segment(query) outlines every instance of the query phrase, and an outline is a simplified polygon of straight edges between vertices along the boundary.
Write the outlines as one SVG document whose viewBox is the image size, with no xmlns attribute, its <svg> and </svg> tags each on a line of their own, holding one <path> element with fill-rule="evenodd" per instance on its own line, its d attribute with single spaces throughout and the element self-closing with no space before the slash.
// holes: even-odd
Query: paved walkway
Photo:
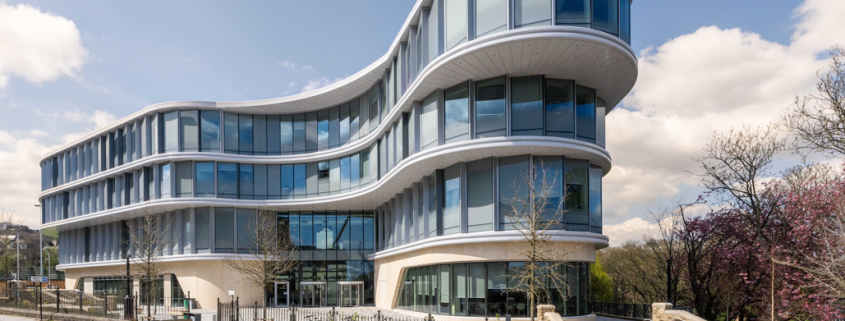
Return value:
<svg viewBox="0 0 845 321">
<path fill-rule="evenodd" d="M 32 319 L 24 317 L 15 316 L 5 315 L 0 315 L 0 321 L 29 321 L 38 320 L 36 319 Z"/>
<path fill-rule="evenodd" d="M 596 321 L 630 321 L 633 319 L 628 319 L 616 318 L 608 316 L 604 316 L 598 315 L 596 317 Z"/>
</svg>

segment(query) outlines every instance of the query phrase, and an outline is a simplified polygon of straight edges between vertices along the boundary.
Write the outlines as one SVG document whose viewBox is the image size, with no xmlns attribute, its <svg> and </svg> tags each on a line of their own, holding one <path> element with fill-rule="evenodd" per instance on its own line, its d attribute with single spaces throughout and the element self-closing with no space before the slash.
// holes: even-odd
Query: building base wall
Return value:
<svg viewBox="0 0 845 321">
<path fill-rule="evenodd" d="M 263 290 L 251 285 L 240 275 L 228 269 L 221 260 L 199 260 L 193 261 L 162 263 L 166 267 L 162 269 L 165 276 L 165 296 L 170 298 L 169 285 L 169 275 L 174 273 L 183 291 L 187 295 L 190 290 L 190 297 L 196 299 L 198 308 L 205 309 L 215 309 L 218 297 L 222 302 L 232 301 L 228 291 L 234 290 L 237 298 L 244 304 L 256 302 L 263 302 Z M 125 275 L 125 266 L 114 267 L 99 267 L 66 269 L 66 288 L 71 289 L 75 288 L 80 279 L 84 278 L 86 292 L 93 292 L 93 277 L 117 277 Z M 135 288 L 139 288 L 136 281 Z"/>
<path fill-rule="evenodd" d="M 525 244 L 514 242 L 490 242 L 488 243 L 477 243 L 446 245 L 425 248 L 375 259 L 374 263 L 376 286 L 376 307 L 384 309 L 394 309 L 400 292 L 401 279 L 406 269 L 410 267 L 423 266 L 439 264 L 467 262 L 493 262 L 526 261 L 518 254 L 520 249 Z M 567 261 L 580 262 L 595 262 L 595 244 L 561 242 L 557 248 Z"/>
</svg>

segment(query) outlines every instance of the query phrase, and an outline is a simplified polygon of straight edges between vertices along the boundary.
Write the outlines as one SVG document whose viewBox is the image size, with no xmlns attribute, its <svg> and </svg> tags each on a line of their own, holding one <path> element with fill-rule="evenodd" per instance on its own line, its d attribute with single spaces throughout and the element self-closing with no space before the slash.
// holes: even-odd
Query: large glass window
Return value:
<svg viewBox="0 0 845 321">
<path fill-rule="evenodd" d="M 253 155 L 267 155 L 267 128 L 266 115 L 251 115 L 252 119 L 253 135 Z"/>
<path fill-rule="evenodd" d="M 280 134 L 281 130 L 280 115 L 266 115 L 266 133 L 267 155 L 281 155 L 280 145 L 281 147 L 281 138 Z"/>
<path fill-rule="evenodd" d="M 592 27 L 595 29 L 607 32 L 614 35 L 618 35 L 618 0 L 593 0 L 593 14 Z"/>
<path fill-rule="evenodd" d="M 168 163 L 160 165 L 160 174 L 159 187 L 161 198 L 171 198 L 171 176 L 170 165 L 171 164 Z"/>
<path fill-rule="evenodd" d="M 254 169 L 253 165 L 249 164 L 239 164 L 239 198 L 244 199 L 254 199 Z"/>
<path fill-rule="evenodd" d="M 575 138 L 575 115 L 574 82 L 570 80 L 546 79 L 545 94 L 546 122 L 546 135 L 568 138 Z"/>
<path fill-rule="evenodd" d="M 256 225 L 256 218 L 255 211 L 250 209 L 237 209 L 237 243 L 239 253 L 249 253 L 249 250 L 256 248 L 257 244 L 255 243 L 256 237 L 255 233 Z"/>
<path fill-rule="evenodd" d="M 178 111 L 168 113 L 164 114 L 164 152 L 178 152 Z"/>
<path fill-rule="evenodd" d="M 242 114 L 239 115 L 238 140 L 239 153 L 249 155 L 253 154 L 253 120 L 252 115 Z"/>
<path fill-rule="evenodd" d="M 293 146 L 294 154 L 298 154 L 303 153 L 306 149 L 306 133 L 305 114 L 293 114 Z"/>
<path fill-rule="evenodd" d="M 620 38 L 624 41 L 630 45 L 631 40 L 630 17 L 630 10 L 631 0 L 620 0 L 619 8 Z"/>
<path fill-rule="evenodd" d="M 474 264 L 467 264 L 468 273 L 467 284 L 467 295 L 466 304 L 469 316 L 485 316 L 485 298 L 486 286 L 485 263 L 476 263 Z"/>
<path fill-rule="evenodd" d="M 476 38 L 502 31 L 507 30 L 508 20 L 508 0 L 475 0 L 475 11 L 476 9 L 475 20 L 476 24 L 475 33 Z"/>
<path fill-rule="evenodd" d="M 588 189 L 589 161 L 585 160 L 570 159 L 565 159 L 564 178 L 566 188 L 565 203 L 565 222 L 567 230 L 578 231 L 588 231 L 589 192 Z"/>
<path fill-rule="evenodd" d="M 183 197 L 193 197 L 193 181 L 192 177 L 193 173 L 192 162 L 190 161 L 185 161 L 181 162 L 176 162 L 176 197 L 182 198 Z"/>
<path fill-rule="evenodd" d="M 450 314 L 450 265 L 440 265 L 438 273 L 439 279 L 439 291 L 438 310 L 437 310 L 439 314 Z"/>
<path fill-rule="evenodd" d="M 217 163 L 217 198 L 238 198 L 238 165 L 235 163 Z"/>
<path fill-rule="evenodd" d="M 511 104 L 512 132 L 513 136 L 526 135 L 543 136 L 543 107 L 542 76 L 530 76 L 528 77 L 519 77 L 511 78 L 511 94 L 512 100 Z"/>
<path fill-rule="evenodd" d="M 282 155 L 289 155 L 293 153 L 293 131 L 293 120 L 292 115 L 280 115 L 280 145 L 281 143 L 280 151 Z"/>
<path fill-rule="evenodd" d="M 339 127 L 340 131 L 339 136 L 339 145 L 343 145 L 350 141 L 350 118 L 349 103 L 345 103 L 339 107 Z"/>
<path fill-rule="evenodd" d="M 370 118 L 369 125 L 369 131 L 371 132 L 375 130 L 378 126 L 380 122 L 379 111 L 379 85 L 375 85 L 369 92 L 369 114 Z"/>
<path fill-rule="evenodd" d="M 429 228 L 427 237 L 433 237 L 438 236 L 438 213 L 439 209 L 437 196 L 438 194 L 437 182 L 435 173 L 429 176 L 428 188 L 429 186 L 428 210 L 429 208 L 428 219 L 428 226 Z"/>
<path fill-rule="evenodd" d="M 467 205 L 468 209 L 467 220 L 467 232 L 488 231 L 493 230 L 494 215 L 493 196 L 493 159 L 489 158 L 467 163 Z"/>
<path fill-rule="evenodd" d="M 312 152 L 318 150 L 318 127 L 318 112 L 310 112 L 305 114 L 305 152 Z"/>
<path fill-rule="evenodd" d="M 460 315 L 462 316 L 467 314 L 467 303 L 466 299 L 467 291 L 466 287 L 467 283 L 467 271 L 466 264 L 452 264 L 451 291 L 451 315 Z"/>
<path fill-rule="evenodd" d="M 268 199 L 268 165 L 264 164 L 254 164 L 253 167 L 254 189 L 254 199 L 259 200 L 264 200 Z"/>
<path fill-rule="evenodd" d="M 224 149 L 226 153 L 232 153 L 236 154 L 239 152 L 238 143 L 238 115 L 230 113 L 224 113 Z"/>
<path fill-rule="evenodd" d="M 468 27 L 468 7 L 467 0 L 445 0 L 445 50 L 449 50 L 467 41 Z"/>
<path fill-rule="evenodd" d="M 563 219 L 562 215 L 563 205 L 563 160 L 562 156 L 534 156 L 534 171 L 533 178 L 536 193 L 544 194 L 543 189 L 547 189 L 548 193 L 545 200 L 541 199 L 535 200 L 535 204 L 545 203 L 545 209 L 542 210 L 541 219 L 546 222 L 556 221 L 549 227 L 553 229 L 563 229 L 561 222 Z M 537 197 L 542 197 L 542 195 L 537 195 Z"/>
<path fill-rule="evenodd" d="M 298 164 L 293 166 L 294 182 L 294 194 L 296 198 L 304 198 L 306 195 L 306 180 L 307 182 L 306 173 L 306 164 Z"/>
<path fill-rule="evenodd" d="M 518 200 L 528 198 L 528 190 L 527 186 L 529 177 L 529 157 L 525 155 L 519 156 L 507 157 L 499 159 L 499 218 L 500 230 L 514 230 L 514 223 L 518 221 L 519 213 L 524 213 L 525 209 L 523 207 L 524 202 Z"/>
<path fill-rule="evenodd" d="M 232 253 L 234 250 L 234 228 L 235 224 L 234 217 L 234 208 L 214 208 L 214 225 L 215 253 Z"/>
<path fill-rule="evenodd" d="M 329 114 L 329 148 L 334 148 L 340 145 L 340 132 L 339 107 L 333 107 L 328 110 Z"/>
<path fill-rule="evenodd" d="M 349 141 L 352 142 L 356 141 L 359 137 L 359 132 L 361 123 L 359 109 L 359 99 L 354 99 L 349 102 L 349 122 L 348 129 Z"/>
<path fill-rule="evenodd" d="M 281 165 L 281 187 L 281 199 L 290 199 L 294 198 L 294 165 Z"/>
<path fill-rule="evenodd" d="M 460 164 L 456 164 L 443 170 L 444 183 L 443 226 L 443 235 L 457 234 L 461 232 L 460 224 L 461 222 L 461 201 Z"/>
<path fill-rule="evenodd" d="M 267 199 L 281 199 L 282 193 L 281 169 L 283 165 L 274 164 L 272 165 L 267 165 L 267 175 L 263 178 L 267 183 Z"/>
<path fill-rule="evenodd" d="M 588 27 L 591 21 L 591 0 L 556 0 L 556 23 L 559 25 L 580 25 Z"/>
<path fill-rule="evenodd" d="M 595 90 L 587 87 L 580 86 L 576 86 L 576 117 L 577 139 L 594 143 L 596 142 L 596 102 Z"/>
<path fill-rule="evenodd" d="M 506 112 L 506 77 L 498 77 L 496 78 L 480 81 L 476 83 L 475 107 L 476 119 L 476 137 L 480 138 L 500 136 L 505 136 L 507 123 Z"/>
<path fill-rule="evenodd" d="M 318 150 L 327 150 L 329 146 L 329 110 L 324 109 L 317 112 L 318 140 Z"/>
<path fill-rule="evenodd" d="M 550 0 L 513 0 L 514 26 L 515 28 L 519 28 L 537 26 L 545 26 L 551 24 L 551 15 L 552 9 Z"/>
<path fill-rule="evenodd" d="M 195 216 L 196 236 L 195 234 L 196 240 L 197 253 L 208 253 L 210 250 L 211 239 L 210 226 L 211 222 L 210 217 L 210 208 L 196 208 Z"/>
<path fill-rule="evenodd" d="M 422 101 L 422 113 L 420 117 L 421 129 L 420 127 L 421 137 L 421 150 L 425 150 L 427 148 L 432 147 L 437 145 L 438 136 L 437 98 L 436 93 L 432 93 Z"/>
<path fill-rule="evenodd" d="M 200 129 L 201 133 L 200 144 L 200 151 L 205 152 L 219 152 L 220 145 L 220 112 L 212 110 L 204 110 L 200 112 Z"/>
<path fill-rule="evenodd" d="M 597 166 L 592 165 L 590 168 L 589 187 L 590 193 L 589 197 L 590 201 L 590 230 L 594 233 L 602 233 L 602 189 L 601 185 L 602 175 L 602 168 Z"/>
<path fill-rule="evenodd" d="M 196 176 L 196 197 L 214 197 L 214 162 L 198 162 L 195 164 Z"/>
<path fill-rule="evenodd" d="M 189 152 L 195 152 L 199 151 L 199 133 L 198 110 L 191 110 L 189 111 L 180 111 L 180 135 L 182 151 Z"/>
<path fill-rule="evenodd" d="M 465 83 L 445 90 L 445 142 L 448 143 L 468 140 L 469 126 L 468 110 L 469 96 L 468 84 Z"/>
</svg>

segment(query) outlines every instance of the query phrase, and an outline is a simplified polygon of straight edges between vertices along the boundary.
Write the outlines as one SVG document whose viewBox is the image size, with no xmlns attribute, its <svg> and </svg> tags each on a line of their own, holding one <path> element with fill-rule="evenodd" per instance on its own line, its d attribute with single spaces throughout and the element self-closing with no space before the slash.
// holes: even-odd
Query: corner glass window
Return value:
<svg viewBox="0 0 845 321">
<path fill-rule="evenodd" d="M 293 124 L 293 120 L 292 115 L 280 115 L 280 133 L 279 131 L 280 139 L 280 153 L 283 155 L 288 155 L 293 154 L 294 136 Z"/>
<path fill-rule="evenodd" d="M 507 123 L 506 116 L 506 77 L 499 77 L 491 79 L 480 81 L 476 83 L 475 107 L 476 119 L 476 137 L 481 138 L 501 136 L 505 136 Z"/>
<path fill-rule="evenodd" d="M 502 31 L 507 30 L 508 20 L 508 0 L 475 0 L 475 6 L 476 38 Z"/>
<path fill-rule="evenodd" d="M 318 112 L 310 112 L 305 114 L 305 152 L 312 152 L 318 150 L 318 135 L 319 131 L 318 118 Z"/>
<path fill-rule="evenodd" d="M 620 38 L 624 41 L 630 45 L 631 41 L 630 16 L 630 12 L 631 0 L 619 0 L 620 10 L 619 18 L 620 28 Z"/>
<path fill-rule="evenodd" d="M 528 77 L 519 77 L 511 78 L 511 94 L 512 100 L 511 105 L 512 136 L 528 135 L 543 136 L 543 107 L 542 76 L 530 76 Z"/>
<path fill-rule="evenodd" d="M 207 111 L 200 111 L 200 130 L 201 134 L 200 141 L 200 152 L 219 152 L 220 148 L 220 112 L 211 110 Z"/>
<path fill-rule="evenodd" d="M 618 0 L 593 0 L 593 13 L 592 28 L 603 31 L 614 35 L 618 35 Z"/>
<path fill-rule="evenodd" d="M 462 141 L 468 139 L 469 128 L 468 109 L 468 99 L 469 95 L 468 88 L 468 84 L 466 83 L 445 90 L 445 142 L 448 143 Z"/>
<path fill-rule="evenodd" d="M 329 110 L 323 110 L 317 111 L 318 145 L 318 150 L 327 150 L 329 146 Z"/>
<path fill-rule="evenodd" d="M 589 200 L 588 181 L 590 163 L 586 160 L 566 159 L 565 160 L 564 176 L 566 197 L 565 200 L 565 222 L 567 230 L 578 231 L 588 231 Z"/>
<path fill-rule="evenodd" d="M 596 101 L 595 90 L 593 89 L 581 86 L 576 86 L 576 117 L 577 139 L 596 144 Z"/>
<path fill-rule="evenodd" d="M 546 79 L 545 94 L 546 124 L 546 135 L 567 138 L 575 138 L 575 115 L 574 82 L 570 80 Z"/>
<path fill-rule="evenodd" d="M 588 28 L 591 21 L 591 0 L 556 0 L 556 23 L 559 25 L 580 25 Z"/>
<path fill-rule="evenodd" d="M 590 193 L 589 197 L 590 203 L 590 230 L 594 233 L 602 233 L 602 177 L 602 168 L 591 164 L 589 176 L 589 187 Z"/>
<path fill-rule="evenodd" d="M 551 15 L 552 9 L 550 0 L 513 0 L 514 26 L 516 28 L 522 28 L 526 27 L 551 25 Z"/>
<path fill-rule="evenodd" d="M 547 189 L 548 193 L 545 200 L 538 197 L 534 203 L 538 205 L 545 202 L 545 207 L 542 211 L 540 219 L 545 223 L 552 222 L 549 229 L 562 229 L 563 214 L 561 214 L 564 207 L 562 203 L 564 199 L 563 186 L 563 158 L 560 156 L 534 156 L 534 172 L 533 177 L 535 189 L 535 194 L 544 192 L 543 189 Z"/>
</svg>

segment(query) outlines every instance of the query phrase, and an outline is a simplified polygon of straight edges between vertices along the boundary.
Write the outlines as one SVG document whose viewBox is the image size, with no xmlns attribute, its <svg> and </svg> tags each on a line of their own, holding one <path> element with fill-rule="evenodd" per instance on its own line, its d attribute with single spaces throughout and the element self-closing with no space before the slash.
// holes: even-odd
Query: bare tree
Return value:
<svg viewBox="0 0 845 321">
<path fill-rule="evenodd" d="M 786 141 L 778 136 L 777 126 L 771 124 L 767 126 L 753 128 L 745 125 L 741 130 L 731 130 L 726 134 L 714 134 L 713 138 L 704 149 L 706 156 L 693 159 L 700 164 L 702 171 L 694 174 L 700 177 L 702 186 L 709 193 L 716 196 L 726 204 L 747 207 L 752 213 L 752 225 L 755 229 L 756 237 L 764 237 L 763 228 L 770 223 L 771 214 L 777 207 L 777 202 L 767 202 L 763 200 L 761 190 L 765 180 L 773 177 L 772 168 L 772 162 L 775 155 L 784 150 Z"/>
<path fill-rule="evenodd" d="M 246 237 L 247 244 L 241 246 L 232 254 L 224 257 L 224 264 L 231 270 L 241 275 L 250 284 L 261 289 L 264 295 L 263 312 L 263 319 L 267 321 L 267 299 L 265 287 L 275 282 L 281 277 L 291 272 L 298 264 L 298 254 L 289 233 L 285 228 L 278 226 L 275 212 L 259 209 L 255 218 L 255 223 L 247 225 L 249 232 Z"/>
<path fill-rule="evenodd" d="M 798 138 L 794 143 L 794 147 L 817 152 L 830 157 L 845 155 L 845 64 L 845 49 L 839 46 L 835 46 L 830 49 L 831 60 L 828 71 L 822 73 L 820 69 L 817 73 L 818 81 L 816 85 L 817 93 L 795 98 L 794 107 L 783 117 L 787 129 Z"/>
<path fill-rule="evenodd" d="M 776 198 L 764 198 L 765 181 L 773 177 L 772 168 L 773 157 L 785 149 L 786 140 L 779 137 L 776 125 L 771 124 L 766 126 L 754 128 L 745 125 L 741 130 L 731 130 L 726 134 L 715 134 L 704 149 L 706 156 L 693 159 L 700 163 L 702 172 L 697 173 L 706 192 L 716 196 L 726 205 L 748 210 L 751 214 L 746 222 L 754 228 L 754 237 L 768 252 L 772 262 L 770 292 L 771 290 L 771 320 L 775 319 L 774 305 L 775 285 L 775 259 L 779 233 L 763 233 L 768 228 L 783 224 L 777 220 L 777 209 L 781 201 Z"/>
<path fill-rule="evenodd" d="M 151 318 L 151 304 L 157 292 L 156 278 L 162 274 L 167 267 L 162 260 L 162 252 L 172 244 L 168 236 L 172 222 L 166 219 L 163 213 L 150 214 L 145 209 L 146 215 L 137 219 L 127 221 L 129 236 L 128 244 L 131 254 L 130 259 L 133 277 L 138 278 L 142 289 L 139 293 L 146 300 L 147 316 Z"/>
<path fill-rule="evenodd" d="M 554 195 L 560 193 L 562 182 L 557 179 L 561 173 L 546 166 L 541 162 L 534 166 L 533 174 L 523 176 L 520 181 L 513 182 L 512 188 L 513 196 L 505 198 L 502 203 L 505 209 L 507 223 L 521 234 L 521 238 L 515 241 L 519 244 L 516 251 L 519 256 L 525 259 L 524 265 L 508 272 L 508 278 L 516 284 L 512 291 L 525 293 L 529 301 L 529 315 L 532 321 L 535 317 L 535 302 L 550 303 L 553 288 L 557 289 L 564 298 L 569 296 L 568 278 L 562 269 L 566 264 L 565 260 L 568 253 L 561 245 L 553 240 L 554 231 L 564 228 L 564 206 L 566 195 Z"/>
</svg>

